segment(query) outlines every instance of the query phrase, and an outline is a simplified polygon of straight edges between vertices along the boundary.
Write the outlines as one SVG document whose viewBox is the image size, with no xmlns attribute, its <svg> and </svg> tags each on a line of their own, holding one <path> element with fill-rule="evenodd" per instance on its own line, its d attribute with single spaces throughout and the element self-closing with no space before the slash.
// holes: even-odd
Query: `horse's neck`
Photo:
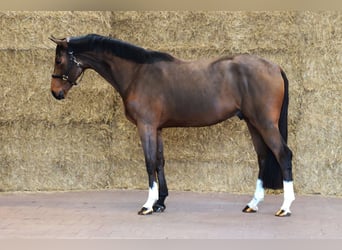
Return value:
<svg viewBox="0 0 342 250">
<path fill-rule="evenodd" d="M 103 53 L 103 54 L 96 53 L 91 53 L 86 56 L 87 66 L 88 67 L 94 70 L 99 74 L 115 88 L 123 98 L 125 96 L 125 92 L 129 87 L 129 85 L 132 81 L 132 77 L 137 68 L 137 64 L 134 63 L 127 60 L 116 57 L 116 56 Z"/>
</svg>

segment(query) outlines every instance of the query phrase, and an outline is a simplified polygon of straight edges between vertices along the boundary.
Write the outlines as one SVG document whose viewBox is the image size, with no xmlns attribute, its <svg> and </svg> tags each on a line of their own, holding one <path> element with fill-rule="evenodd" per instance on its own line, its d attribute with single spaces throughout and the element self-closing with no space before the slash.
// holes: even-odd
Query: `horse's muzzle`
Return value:
<svg viewBox="0 0 342 250">
<path fill-rule="evenodd" d="M 51 91 L 52 94 L 56 99 L 61 100 L 65 98 L 64 92 L 62 90 L 58 92 L 57 93 L 53 91 Z"/>
</svg>

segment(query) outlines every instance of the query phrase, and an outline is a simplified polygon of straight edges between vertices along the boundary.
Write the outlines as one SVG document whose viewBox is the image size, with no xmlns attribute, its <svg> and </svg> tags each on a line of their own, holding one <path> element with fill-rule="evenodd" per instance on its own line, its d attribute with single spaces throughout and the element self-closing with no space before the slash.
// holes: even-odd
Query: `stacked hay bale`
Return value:
<svg viewBox="0 0 342 250">
<path fill-rule="evenodd" d="M 108 188 L 147 188 L 147 179 L 142 151 L 135 127 L 126 120 L 120 98 L 113 88 L 91 70 L 86 73 L 80 86 L 71 90 L 67 99 L 59 102 L 50 96 L 50 78 L 53 68 L 55 45 L 47 39 L 50 34 L 57 37 L 74 36 L 90 33 L 109 35 L 149 49 L 165 51 L 186 60 L 244 53 L 256 54 L 278 63 L 286 72 L 290 81 L 289 144 L 294 153 L 294 170 L 297 193 L 320 193 L 330 195 L 342 195 L 341 178 L 342 165 L 341 142 L 341 98 L 342 88 L 339 79 L 341 75 L 341 62 L 342 14 L 338 12 L 293 12 L 289 11 L 271 12 L 193 12 L 189 11 L 175 12 L 4 12 L 0 13 L 1 32 L 0 49 L 1 59 L 0 85 L 3 89 L 0 93 L 0 190 L 58 190 Z M 170 189 L 204 191 L 225 191 L 241 193 L 252 193 L 258 170 L 256 156 L 245 124 L 236 117 L 220 124 L 207 128 L 165 129 L 164 136 L 166 167 L 166 176 Z"/>
<path fill-rule="evenodd" d="M 306 12 L 300 13 L 301 24 L 300 29 L 303 42 L 303 51 L 301 52 L 302 68 L 301 96 L 302 102 L 296 108 L 299 118 L 295 143 L 297 146 L 296 158 L 297 172 L 297 186 L 300 191 L 304 193 L 315 193 L 342 196 L 342 85 L 341 81 L 342 71 L 342 13 L 337 11 L 326 12 L 322 11 L 320 12 Z"/>
<path fill-rule="evenodd" d="M 110 122 L 114 114 L 114 94 L 111 87 L 106 84 L 95 73 L 89 72 L 85 78 L 88 84 L 82 84 L 76 91 L 72 91 L 69 99 L 61 102 L 54 101 L 50 93 L 50 84 L 55 52 L 55 45 L 47 38 L 52 34 L 58 37 L 64 37 L 74 34 L 92 32 L 108 34 L 110 30 L 110 21 L 111 13 L 103 12 L 5 12 L 0 14 L 0 20 L 2 27 L 0 44 L 1 52 L 1 82 L 0 107 L 1 111 L 0 124 L 0 139 L 1 143 L 0 158 L 0 190 L 54 190 L 75 189 L 105 187 L 108 181 L 105 174 L 98 174 L 100 169 L 105 172 L 113 172 L 113 167 L 109 158 L 107 149 L 111 143 L 111 135 Z"/>
</svg>

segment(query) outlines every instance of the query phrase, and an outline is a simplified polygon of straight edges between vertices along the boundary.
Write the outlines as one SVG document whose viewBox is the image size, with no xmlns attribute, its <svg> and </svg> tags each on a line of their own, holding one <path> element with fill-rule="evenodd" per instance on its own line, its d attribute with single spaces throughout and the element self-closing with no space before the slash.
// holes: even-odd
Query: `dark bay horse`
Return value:
<svg viewBox="0 0 342 250">
<path fill-rule="evenodd" d="M 147 200 L 138 213 L 144 215 L 154 212 L 162 212 L 165 208 L 165 200 L 168 195 L 168 189 L 164 174 L 164 165 L 162 129 L 172 127 L 196 127 L 213 125 L 237 115 L 246 122 L 258 157 L 259 173 L 253 198 L 242 211 L 248 213 L 256 213 L 258 203 L 264 199 L 264 188 L 284 189 L 284 202 L 275 215 L 280 217 L 291 216 L 290 207 L 295 198 L 293 187 L 292 168 L 292 153 L 287 144 L 288 81 L 284 72 L 278 65 L 256 56 L 248 55 L 240 55 L 209 60 L 189 61 L 180 60 L 166 53 L 147 50 L 113 38 L 90 34 L 85 36 L 60 39 L 49 38 L 57 44 L 54 69 L 52 76 L 51 89 L 53 96 L 59 100 L 64 98 L 80 76 L 87 69 L 93 69 L 112 85 L 121 96 L 124 104 L 126 117 L 137 126 L 143 148 L 148 178 L 149 191 Z"/>
</svg>

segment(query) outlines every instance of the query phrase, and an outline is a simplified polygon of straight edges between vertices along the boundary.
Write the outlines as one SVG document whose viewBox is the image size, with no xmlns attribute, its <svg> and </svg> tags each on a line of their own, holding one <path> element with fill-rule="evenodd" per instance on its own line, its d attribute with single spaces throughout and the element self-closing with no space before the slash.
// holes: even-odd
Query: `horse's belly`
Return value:
<svg viewBox="0 0 342 250">
<path fill-rule="evenodd" d="M 164 126 L 173 127 L 194 127 L 209 126 L 223 121 L 235 115 L 237 110 L 233 105 L 219 105 L 211 103 L 197 103 L 197 105 L 193 105 L 189 104 L 178 108 L 169 113 Z"/>
</svg>

